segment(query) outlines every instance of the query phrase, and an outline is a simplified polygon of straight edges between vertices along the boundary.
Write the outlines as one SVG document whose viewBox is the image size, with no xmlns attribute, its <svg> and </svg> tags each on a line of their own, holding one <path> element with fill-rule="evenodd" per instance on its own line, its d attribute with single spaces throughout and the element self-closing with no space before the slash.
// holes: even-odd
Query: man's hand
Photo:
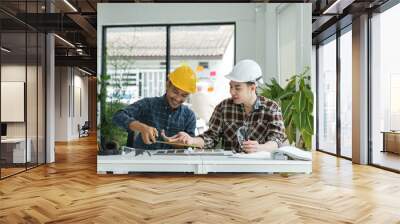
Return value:
<svg viewBox="0 0 400 224">
<path fill-rule="evenodd" d="M 266 151 L 271 152 L 274 150 L 278 148 L 278 143 L 275 141 L 269 141 L 263 144 L 259 144 L 257 141 L 249 141 L 251 140 L 243 142 L 243 151 L 247 153 L 251 153 L 259 151 Z"/>
<path fill-rule="evenodd" d="M 158 136 L 158 132 L 156 128 L 144 124 L 143 123 L 139 129 L 139 131 L 141 134 L 142 139 L 145 144 L 151 144 L 155 143 Z"/>
<path fill-rule="evenodd" d="M 193 139 L 190 135 L 185 132 L 179 132 L 179 133 L 171 137 L 167 137 L 162 133 L 163 138 L 167 140 L 168 142 L 175 143 L 192 144 L 193 144 Z"/>
<path fill-rule="evenodd" d="M 247 153 L 250 153 L 259 151 L 260 144 L 256 141 L 255 141 L 247 140 L 249 141 L 244 141 L 243 144 L 243 151 Z"/>
</svg>

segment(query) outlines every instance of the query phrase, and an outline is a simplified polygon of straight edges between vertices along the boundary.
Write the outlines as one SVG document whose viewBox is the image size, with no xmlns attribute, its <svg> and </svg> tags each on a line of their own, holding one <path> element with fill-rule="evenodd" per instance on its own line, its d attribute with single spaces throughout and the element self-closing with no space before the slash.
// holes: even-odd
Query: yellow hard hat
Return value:
<svg viewBox="0 0 400 224">
<path fill-rule="evenodd" d="M 180 89 L 189 93 L 195 93 L 196 91 L 196 84 L 197 80 L 195 72 L 188 66 L 183 65 L 179 67 L 169 74 L 169 79 L 174 86 Z"/>
</svg>

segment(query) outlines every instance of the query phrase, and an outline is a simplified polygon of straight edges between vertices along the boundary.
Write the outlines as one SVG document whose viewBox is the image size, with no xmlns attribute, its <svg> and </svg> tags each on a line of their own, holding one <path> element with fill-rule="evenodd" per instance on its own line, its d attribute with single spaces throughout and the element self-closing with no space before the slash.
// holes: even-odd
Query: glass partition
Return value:
<svg viewBox="0 0 400 224">
<path fill-rule="evenodd" d="M 31 162 L 31 151 L 27 150 L 28 145 L 26 139 L 27 128 L 26 123 L 26 83 L 27 67 L 26 63 L 27 59 L 27 37 L 25 32 L 12 32 L 4 33 L 1 34 L 1 44 L 2 48 L 1 55 L 1 104 L 0 108 L 1 112 L 1 122 L 3 126 L 3 130 L 1 143 L 2 171 L 1 169 L 2 178 L 26 170 L 26 162 Z"/>
<path fill-rule="evenodd" d="M 41 164 L 45 163 L 45 66 L 44 68 L 46 55 L 45 48 L 46 42 L 44 34 L 32 27 L 5 14 L 0 12 L 0 39 L 1 55 L 0 59 L 1 103 L 1 135 L 2 137 L 0 147 L 0 178 L 4 178 Z M 24 13 L 42 13 L 46 10 L 43 7 L 45 1 L 21 1 L 17 2 L 13 1 L 1 2 L 0 6 L 14 9 L 18 16 L 24 16 Z"/>
</svg>

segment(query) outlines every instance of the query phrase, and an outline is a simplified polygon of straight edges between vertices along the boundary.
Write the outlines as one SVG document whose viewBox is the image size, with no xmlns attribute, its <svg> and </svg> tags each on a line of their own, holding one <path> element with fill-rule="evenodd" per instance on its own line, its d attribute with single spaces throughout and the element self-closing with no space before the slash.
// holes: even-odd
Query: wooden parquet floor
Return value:
<svg viewBox="0 0 400 224">
<path fill-rule="evenodd" d="M 168 174 L 96 175 L 96 142 L 93 136 L 79 141 L 56 145 L 56 163 L 43 166 L 0 181 L 0 223 L 159 223 L 308 223 L 400 223 L 400 175 L 368 166 L 353 165 L 350 161 L 340 159 L 318 152 L 314 154 L 313 171 L 312 175 L 296 174 L 287 176 L 266 174 L 215 174 L 204 176 L 188 174 Z"/>
</svg>

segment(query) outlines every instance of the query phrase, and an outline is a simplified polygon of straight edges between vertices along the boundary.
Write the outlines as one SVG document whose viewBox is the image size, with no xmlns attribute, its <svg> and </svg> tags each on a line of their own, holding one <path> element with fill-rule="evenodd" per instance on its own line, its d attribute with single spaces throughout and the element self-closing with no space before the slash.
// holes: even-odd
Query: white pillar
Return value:
<svg viewBox="0 0 400 224">
<path fill-rule="evenodd" d="M 352 159 L 354 163 L 363 164 L 368 164 L 368 88 L 368 15 L 363 15 L 353 20 L 352 29 L 352 71 L 353 75 L 352 84 L 352 93 L 353 97 L 352 106 Z"/>
<path fill-rule="evenodd" d="M 51 163 L 55 161 L 55 148 L 54 144 L 55 122 L 55 69 L 54 71 L 55 65 L 55 55 L 54 50 L 55 52 L 54 35 L 52 34 L 47 34 L 46 39 L 47 50 L 46 55 L 47 66 L 46 71 L 46 87 L 47 85 L 46 92 L 46 123 L 46 163 Z"/>
</svg>

